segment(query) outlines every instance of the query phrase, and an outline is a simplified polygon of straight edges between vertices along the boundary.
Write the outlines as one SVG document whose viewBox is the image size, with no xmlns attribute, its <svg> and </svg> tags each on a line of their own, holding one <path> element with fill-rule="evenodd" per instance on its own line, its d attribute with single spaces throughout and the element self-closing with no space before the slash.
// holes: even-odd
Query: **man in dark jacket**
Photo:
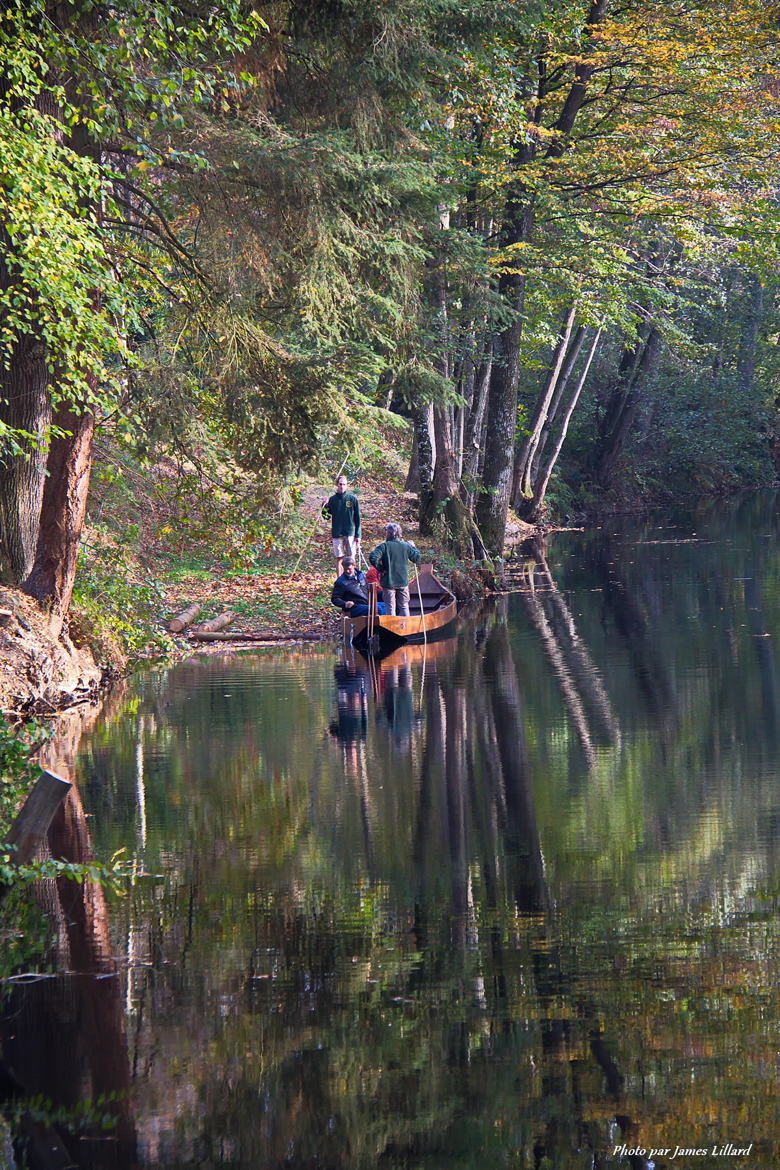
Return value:
<svg viewBox="0 0 780 1170">
<path fill-rule="evenodd" d="M 369 554 L 369 562 L 379 570 L 384 600 L 388 615 L 409 616 L 409 591 L 408 562 L 419 564 L 421 555 L 414 545 L 401 539 L 402 535 L 400 525 L 396 523 L 388 523 L 386 527 L 386 539 Z"/>
<path fill-rule="evenodd" d="M 357 568 L 354 559 L 350 556 L 344 556 L 343 561 L 344 570 L 334 583 L 331 600 L 333 605 L 338 607 L 344 612 L 345 616 L 354 617 L 364 616 L 368 614 L 368 585 L 365 574 Z M 384 603 L 378 603 L 377 609 L 380 614 L 384 614 L 385 608 Z"/>
<path fill-rule="evenodd" d="M 361 536 L 361 521 L 359 499 L 348 489 L 347 477 L 340 473 L 335 482 L 336 490 L 327 501 L 323 500 L 322 509 L 323 518 L 331 520 L 332 549 L 337 562 L 337 574 L 342 574 L 346 556 L 355 557 L 359 552 Z"/>
</svg>

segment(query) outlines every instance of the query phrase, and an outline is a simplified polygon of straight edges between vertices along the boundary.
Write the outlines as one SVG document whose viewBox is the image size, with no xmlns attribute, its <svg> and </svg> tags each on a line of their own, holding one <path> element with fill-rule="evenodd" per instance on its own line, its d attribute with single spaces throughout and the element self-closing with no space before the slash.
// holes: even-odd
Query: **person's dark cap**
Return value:
<svg viewBox="0 0 780 1170">
<path fill-rule="evenodd" d="M 349 565 L 355 565 L 355 559 L 350 556 L 346 556 L 342 558 L 342 566 L 346 567 Z"/>
</svg>

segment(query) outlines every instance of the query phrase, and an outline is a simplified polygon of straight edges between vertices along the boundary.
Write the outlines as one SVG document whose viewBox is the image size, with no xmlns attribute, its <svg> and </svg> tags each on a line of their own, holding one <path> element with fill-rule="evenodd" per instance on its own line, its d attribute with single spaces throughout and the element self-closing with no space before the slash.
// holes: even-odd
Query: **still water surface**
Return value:
<svg viewBox="0 0 780 1170">
<path fill-rule="evenodd" d="M 99 853 L 126 847 L 138 871 L 126 897 L 109 905 L 111 942 L 120 966 L 134 1152 L 125 1162 L 147 1168 L 234 1167 L 249 1170 L 490 1170 L 501 1167 L 669 1166 L 762 1168 L 779 1165 L 780 960 L 778 910 L 780 819 L 780 566 L 776 501 L 762 496 L 730 511 L 671 521 L 614 521 L 600 532 L 557 535 L 544 555 L 513 571 L 513 593 L 464 623 L 459 639 L 401 653 L 377 667 L 330 648 L 207 658 L 137 677 L 126 701 L 94 731 L 79 757 L 82 795 Z"/>
</svg>

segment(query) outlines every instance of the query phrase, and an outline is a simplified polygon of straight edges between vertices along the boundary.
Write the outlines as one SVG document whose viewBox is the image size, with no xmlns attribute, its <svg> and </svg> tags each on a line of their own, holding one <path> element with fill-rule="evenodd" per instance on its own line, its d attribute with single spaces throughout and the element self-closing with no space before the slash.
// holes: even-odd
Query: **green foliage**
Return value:
<svg viewBox="0 0 780 1170">
<path fill-rule="evenodd" d="M 32 335 L 44 348 L 54 403 L 63 399 L 94 409 L 115 401 L 127 359 L 126 332 L 134 328 L 138 299 L 147 296 L 156 279 L 148 247 L 132 255 L 112 230 L 125 227 L 128 191 L 127 155 L 136 157 L 139 176 L 159 157 L 148 145 L 146 130 L 181 121 L 181 108 L 223 96 L 225 73 L 214 61 L 247 47 L 264 24 L 254 12 L 247 15 L 231 0 L 200 13 L 165 2 L 149 5 L 123 3 L 121 11 L 91 3 L 69 9 L 64 26 L 52 21 L 44 0 L 9 0 L 0 17 L 0 56 L 4 78 L 0 100 L 0 298 L 0 365 L 8 367 L 21 340 Z M 109 137 L 118 139 L 114 162 L 123 157 L 124 167 L 104 166 L 99 159 Z M 3 427 L 0 440 L 14 454 L 26 435 Z"/>
<path fill-rule="evenodd" d="M 17 812 L 38 777 L 40 769 L 36 759 L 43 745 L 53 734 L 54 727 L 33 719 L 20 726 L 13 726 L 0 718 L 0 841 L 5 841 Z M 64 876 L 79 881 L 90 879 L 117 886 L 123 873 L 123 865 L 120 860 L 123 849 L 114 854 L 108 865 L 96 864 L 85 865 L 49 859 L 22 865 L 15 864 L 12 848 L 0 844 L 0 884 L 10 884 Z"/>
<path fill-rule="evenodd" d="M 776 269 L 778 228 L 773 127 L 777 103 L 770 85 L 772 16 L 758 1 L 684 3 L 672 22 L 663 8 L 632 0 L 591 34 L 583 2 L 480 5 L 476 0 L 376 0 L 263 6 L 263 18 L 235 0 L 74 5 L 64 26 L 49 21 L 44 0 L 10 0 L 0 18 L 4 81 L 0 109 L 0 317 L 0 360 L 7 366 L 23 337 L 42 341 L 53 378 L 52 397 L 113 408 L 140 458 L 175 457 L 187 478 L 194 464 L 241 468 L 224 492 L 244 515 L 224 538 L 213 530 L 216 557 L 239 569 L 277 538 L 268 501 L 340 449 L 371 448 L 374 404 L 452 403 L 469 411 L 468 375 L 517 312 L 505 280 L 522 276 L 523 332 L 520 373 L 527 420 L 563 311 L 576 299 L 579 324 L 607 326 L 628 339 L 652 316 L 677 354 L 704 343 L 685 305 L 701 293 L 692 274 L 679 276 L 671 262 L 770 273 Z M 688 477 L 691 485 L 721 482 L 728 454 L 713 437 Z M 594 68 L 574 128 L 561 128 L 566 98 L 578 70 Z M 681 397 L 669 392 L 669 450 L 685 447 Z M 511 206 L 527 210 L 529 230 L 508 245 L 504 229 Z M 185 510 L 170 535 L 196 528 L 209 539 L 205 504 L 194 519 Z M 725 393 L 748 433 L 756 422 L 746 398 Z M 758 451 L 733 469 L 733 481 L 755 473 L 764 456 Z M 5 430 L 0 442 L 17 455 L 30 436 Z"/>
<path fill-rule="evenodd" d="M 113 855 L 107 864 L 71 862 L 49 858 L 43 861 L 20 865 L 15 863 L 12 850 L 0 850 L 0 881 L 4 884 L 30 883 L 48 879 L 66 878 L 80 883 L 89 880 L 111 890 L 117 897 L 124 892 L 124 883 L 130 871 L 129 864 L 123 858 L 124 848 Z"/>
<path fill-rule="evenodd" d="M 0 52 L 10 81 L 0 99 L 0 252 L 0 365 L 7 367 L 20 340 L 32 332 L 45 347 L 48 369 L 57 376 L 54 396 L 95 403 L 94 386 L 112 384 L 117 361 L 124 353 L 124 342 L 114 322 L 127 314 L 127 302 L 115 278 L 111 257 L 94 209 L 106 194 L 98 163 L 61 140 L 63 124 L 76 124 L 79 116 L 58 88 L 48 93 L 48 105 L 58 103 L 56 114 L 36 108 L 46 88 L 46 67 L 32 21 L 33 13 L 11 8 L 0 23 Z"/>
<path fill-rule="evenodd" d="M 82 550 L 80 567 L 73 602 L 72 637 L 98 649 L 101 660 L 112 660 L 110 645 L 118 643 L 120 657 L 132 661 L 152 655 L 163 655 L 172 648 L 171 639 L 159 628 L 164 596 L 160 583 L 150 576 L 140 579 L 124 552 L 112 544 L 104 545 L 95 544 Z"/>
<path fill-rule="evenodd" d="M 772 437 L 776 423 L 773 385 L 777 346 L 773 337 L 776 290 L 771 282 L 763 288 L 751 274 L 733 264 L 732 250 L 721 241 L 712 240 L 708 255 L 681 260 L 674 270 L 674 297 L 660 298 L 653 310 L 665 340 L 657 372 L 643 389 L 611 498 L 623 503 L 720 495 L 771 483 L 776 475 Z M 573 507 L 598 510 L 599 500 L 587 486 L 595 440 L 617 379 L 617 371 L 625 336 L 608 340 L 573 429 L 572 438 L 561 469 L 565 481 L 578 498 Z"/>
<path fill-rule="evenodd" d="M 76 1135 L 87 1130 L 97 1129 L 108 1133 L 116 1128 L 117 1120 L 116 1114 L 110 1111 L 110 1106 L 122 1098 L 118 1091 L 99 1095 L 93 1099 L 80 1101 L 70 1107 L 54 1106 L 50 1100 L 41 1095 L 26 1097 L 21 1101 L 12 1103 L 5 1113 L 12 1123 L 18 1123 L 24 1118 L 27 1124 L 31 1121 L 43 1126 L 54 1126 L 66 1129 L 71 1134 Z"/>
</svg>

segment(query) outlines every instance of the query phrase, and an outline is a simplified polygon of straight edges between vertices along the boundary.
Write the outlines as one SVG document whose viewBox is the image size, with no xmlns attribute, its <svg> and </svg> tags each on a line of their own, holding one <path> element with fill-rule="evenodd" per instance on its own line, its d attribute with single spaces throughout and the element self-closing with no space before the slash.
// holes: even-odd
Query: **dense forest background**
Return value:
<svg viewBox="0 0 780 1170">
<path fill-rule="evenodd" d="M 203 483 L 249 540 L 271 538 L 302 496 L 306 477 L 391 437 L 409 448 L 409 489 L 419 493 L 420 527 L 467 557 L 501 553 L 509 507 L 526 521 L 757 485 L 776 478 L 780 318 L 777 279 L 780 7 L 758 0 L 680 0 L 667 4 L 604 0 L 308 0 L 200 3 L 9 0 L 0 15 L 0 557 L 3 578 L 44 602 L 55 626 L 68 614 L 96 449 L 104 478 L 167 463 L 181 488 Z"/>
</svg>

